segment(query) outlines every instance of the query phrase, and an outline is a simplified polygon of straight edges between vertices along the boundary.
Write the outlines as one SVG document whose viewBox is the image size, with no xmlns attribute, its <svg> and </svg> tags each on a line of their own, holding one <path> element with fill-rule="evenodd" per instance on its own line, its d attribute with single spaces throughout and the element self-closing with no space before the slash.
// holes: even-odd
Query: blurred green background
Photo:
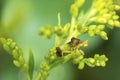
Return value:
<svg viewBox="0 0 120 80">
<path fill-rule="evenodd" d="M 61 21 L 62 25 L 70 21 L 71 18 L 69 13 L 69 9 L 70 5 L 75 1 L 71 0 L 0 0 L 0 36 L 5 36 L 14 39 L 23 50 L 24 52 L 24 56 L 27 63 L 28 57 L 28 48 L 30 48 L 33 50 L 35 59 L 35 69 L 34 74 L 36 74 L 39 69 L 39 66 L 40 62 L 44 60 L 44 56 L 48 51 L 54 44 L 54 36 L 51 40 L 46 40 L 39 36 L 38 33 L 39 29 L 41 26 L 45 26 L 50 24 L 53 26 L 57 25 L 57 13 L 60 12 L 61 14 Z M 120 58 L 120 33 L 120 29 L 117 28 L 111 31 L 108 31 L 109 35 L 109 40 L 105 41 L 98 37 L 92 38 L 90 38 L 87 34 L 80 36 L 80 39 L 85 39 L 89 40 L 89 45 L 88 47 L 84 49 L 86 54 L 86 57 L 91 57 L 96 53 L 104 53 L 109 59 L 105 68 L 100 67 L 90 68 L 86 66 L 84 70 L 79 70 L 77 69 L 77 65 L 73 65 L 72 63 L 67 63 L 61 66 L 57 67 L 52 70 L 50 75 L 47 80 L 120 80 L 120 75 L 119 77 L 120 71 L 120 62 L 119 64 Z M 0 44 L 0 80 L 26 80 L 22 72 L 12 64 L 12 62 L 13 58 L 7 53 L 2 48 Z M 91 3 L 92 2 L 88 1 L 84 7 L 85 11 L 88 8 Z M 118 1 L 117 4 L 120 1 L 116 0 Z"/>
</svg>

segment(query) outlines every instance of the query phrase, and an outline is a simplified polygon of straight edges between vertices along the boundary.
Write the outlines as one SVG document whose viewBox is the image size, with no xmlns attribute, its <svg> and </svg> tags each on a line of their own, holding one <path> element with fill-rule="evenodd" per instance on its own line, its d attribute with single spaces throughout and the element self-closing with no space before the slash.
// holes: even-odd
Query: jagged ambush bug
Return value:
<svg viewBox="0 0 120 80">
<path fill-rule="evenodd" d="M 69 54 L 70 54 L 70 50 L 68 49 L 66 49 L 61 46 L 60 47 L 56 47 L 56 55 L 59 57 L 65 56 Z"/>
<path fill-rule="evenodd" d="M 88 45 L 88 41 L 86 40 L 81 40 L 77 38 L 73 37 L 72 37 L 71 41 L 66 44 L 69 44 L 71 48 L 78 48 L 78 49 L 82 47 L 83 45 L 84 47 Z"/>
<path fill-rule="evenodd" d="M 56 55 L 60 57 L 62 56 L 62 49 L 61 51 L 60 47 L 56 47 Z"/>
<path fill-rule="evenodd" d="M 80 41 L 80 39 L 73 37 L 72 37 L 71 41 L 67 43 L 72 47 L 76 47 L 75 46 L 79 45 Z"/>
<path fill-rule="evenodd" d="M 69 54 L 76 49 L 79 49 L 83 46 L 87 46 L 87 41 L 85 40 L 81 41 L 80 39 L 73 37 L 72 36 L 71 41 L 64 45 L 59 47 L 56 47 L 56 55 L 59 57 L 61 57 Z"/>
</svg>

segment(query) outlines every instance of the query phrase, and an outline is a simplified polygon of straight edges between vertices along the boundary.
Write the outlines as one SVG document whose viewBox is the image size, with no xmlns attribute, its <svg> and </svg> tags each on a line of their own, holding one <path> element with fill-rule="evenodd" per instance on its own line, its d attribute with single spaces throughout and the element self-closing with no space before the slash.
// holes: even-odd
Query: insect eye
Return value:
<svg viewBox="0 0 120 80">
<path fill-rule="evenodd" d="M 60 57 L 62 56 L 62 49 L 61 51 L 60 47 L 56 47 L 56 55 Z"/>
</svg>

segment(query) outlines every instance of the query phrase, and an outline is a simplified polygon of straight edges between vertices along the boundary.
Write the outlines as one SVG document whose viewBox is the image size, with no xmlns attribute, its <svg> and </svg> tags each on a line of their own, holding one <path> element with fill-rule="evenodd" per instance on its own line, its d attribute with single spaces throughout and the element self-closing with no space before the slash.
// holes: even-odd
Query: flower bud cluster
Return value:
<svg viewBox="0 0 120 80">
<path fill-rule="evenodd" d="M 103 30 L 105 27 L 105 25 L 90 25 L 88 28 L 88 34 L 92 37 L 96 36 L 94 35 L 99 35 L 102 39 L 107 40 L 108 40 L 107 33 L 104 31 Z"/>
<path fill-rule="evenodd" d="M 17 67 L 21 67 L 25 64 L 25 60 L 24 59 L 22 50 L 17 46 L 16 42 L 15 42 L 11 39 L 0 38 L 0 42 L 3 44 L 3 48 L 11 55 L 12 55 L 15 60 L 13 60 L 13 62 Z"/>
<path fill-rule="evenodd" d="M 108 27 L 112 29 L 115 27 L 120 27 L 120 23 L 119 18 L 120 20 L 118 13 L 117 15 L 116 11 L 120 10 L 120 6 L 112 3 L 114 2 L 111 0 L 109 2 L 106 0 L 97 0 L 97 2 L 96 0 L 92 6 L 93 7 L 91 11 L 91 16 L 89 20 L 89 22 L 94 22 L 98 24 L 105 24 L 103 25 L 107 24 L 107 28 Z M 98 6 L 99 5 L 101 6 Z"/>
<path fill-rule="evenodd" d="M 70 23 L 68 23 L 63 27 L 59 25 L 54 28 L 54 32 L 58 37 L 62 38 L 66 38 L 67 37 L 69 32 L 68 32 L 70 28 Z"/>
<path fill-rule="evenodd" d="M 53 30 L 51 26 L 48 26 L 40 28 L 39 35 L 42 35 L 43 37 L 48 39 L 51 38 L 53 34 Z"/>
<path fill-rule="evenodd" d="M 54 61 L 55 62 L 57 57 L 56 56 L 56 49 L 55 48 L 51 48 L 49 51 L 49 53 L 45 55 L 45 61 L 41 62 L 40 65 L 40 70 L 37 75 L 36 78 L 36 80 L 47 80 L 45 79 L 49 76 L 49 72 L 52 67 L 51 64 L 53 63 L 54 65 Z"/>
<path fill-rule="evenodd" d="M 40 64 L 40 68 L 41 70 L 39 74 L 42 76 L 44 77 L 42 78 L 46 78 L 49 74 L 50 67 L 48 63 L 47 62 L 43 62 Z"/>
<path fill-rule="evenodd" d="M 53 28 L 50 26 L 48 26 L 40 28 L 39 35 L 42 35 L 43 37 L 48 39 L 52 37 L 53 34 L 56 34 L 58 37 L 63 38 L 67 37 L 69 32 L 68 32 L 70 28 L 70 23 L 68 23 L 63 27 L 59 25 L 58 25 Z"/>
<path fill-rule="evenodd" d="M 49 51 L 49 53 L 45 55 L 45 59 L 49 62 L 51 62 L 55 60 L 56 58 L 56 49 L 55 48 L 51 48 Z"/>
<path fill-rule="evenodd" d="M 95 58 L 88 58 L 84 60 L 86 61 L 84 61 L 87 65 L 91 67 L 100 66 L 105 67 L 106 65 L 106 61 L 108 61 L 108 58 L 104 55 L 95 54 L 94 57 Z"/>
<path fill-rule="evenodd" d="M 84 55 L 81 55 L 75 58 L 74 58 L 72 62 L 75 64 L 78 64 L 78 69 L 83 69 L 85 66 L 86 63 L 89 67 L 101 66 L 104 67 L 106 66 L 106 61 L 108 61 L 108 58 L 104 55 L 100 55 L 96 54 L 95 53 L 94 58 L 84 58 Z"/>
<path fill-rule="evenodd" d="M 17 46 L 16 42 L 15 42 L 11 39 L 7 38 L 9 39 L 1 38 L 0 39 L 1 44 L 2 42 L 3 47 L 9 54 L 13 56 L 14 60 L 13 59 L 13 64 L 17 67 L 21 68 L 25 73 L 27 76 L 28 80 L 33 77 L 30 76 L 33 76 L 29 74 L 30 72 L 29 73 L 29 68 L 28 64 L 26 64 L 24 59 L 22 50 Z"/>
</svg>

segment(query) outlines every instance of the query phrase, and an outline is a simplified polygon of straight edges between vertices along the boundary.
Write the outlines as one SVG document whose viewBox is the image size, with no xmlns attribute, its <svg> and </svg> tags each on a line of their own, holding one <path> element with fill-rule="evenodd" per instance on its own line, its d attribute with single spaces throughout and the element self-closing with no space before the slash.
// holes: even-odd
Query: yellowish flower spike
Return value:
<svg viewBox="0 0 120 80">
<path fill-rule="evenodd" d="M 14 60 L 13 59 L 13 64 L 17 67 L 21 68 L 25 73 L 27 75 L 27 79 L 30 80 L 32 79 L 30 79 L 31 75 L 29 73 L 28 69 L 29 71 L 29 69 L 24 66 L 27 66 L 28 68 L 28 64 L 26 64 L 24 59 L 22 50 L 17 46 L 16 42 L 15 42 L 11 39 L 7 38 L 9 39 L 1 38 L 0 39 L 0 43 L 2 43 L 3 47 L 9 54 L 13 56 Z"/>
<path fill-rule="evenodd" d="M 60 17 L 59 15 L 58 23 L 59 23 L 53 30 L 53 31 L 56 35 L 56 38 L 55 47 L 53 47 L 45 57 L 46 61 L 45 63 L 47 63 L 44 67 L 46 66 L 49 66 L 51 70 L 54 67 L 64 63 L 70 60 L 71 62 L 72 60 L 73 64 L 78 64 L 78 69 L 83 69 L 85 65 L 86 64 L 91 67 L 100 66 L 105 67 L 108 60 L 108 59 L 105 55 L 101 55 L 95 54 L 94 58 L 85 58 L 84 55 L 84 51 L 81 50 L 81 46 L 82 47 L 88 46 L 88 41 L 86 40 L 83 41 L 76 37 L 80 36 L 85 33 L 88 33 L 90 37 L 99 36 L 103 39 L 106 40 L 108 40 L 107 32 L 105 32 L 105 28 L 107 27 L 108 28 L 113 29 L 116 27 L 120 27 L 120 22 L 119 20 L 120 18 L 116 11 L 120 10 L 120 6 L 115 4 L 114 4 L 113 0 L 92 0 L 92 4 L 91 5 L 87 11 L 84 11 L 84 9 L 82 9 L 83 5 L 86 5 L 86 0 L 75 0 L 75 2 L 70 6 L 71 22 L 70 24 L 70 22 L 64 26 L 63 27 L 60 23 Z M 49 74 L 49 72 L 47 73 L 46 74 L 47 71 L 43 69 L 43 67 L 42 67 L 40 72 L 38 72 L 38 76 L 36 76 L 37 79 L 35 80 L 42 79 L 40 80 L 45 79 L 47 78 L 42 77 L 45 76 L 47 74 Z M 62 39 L 64 41 L 65 39 L 65 42 L 61 43 Z M 45 75 L 43 72 L 46 73 Z M 80 14 L 79 12 L 80 10 Z"/>
</svg>

